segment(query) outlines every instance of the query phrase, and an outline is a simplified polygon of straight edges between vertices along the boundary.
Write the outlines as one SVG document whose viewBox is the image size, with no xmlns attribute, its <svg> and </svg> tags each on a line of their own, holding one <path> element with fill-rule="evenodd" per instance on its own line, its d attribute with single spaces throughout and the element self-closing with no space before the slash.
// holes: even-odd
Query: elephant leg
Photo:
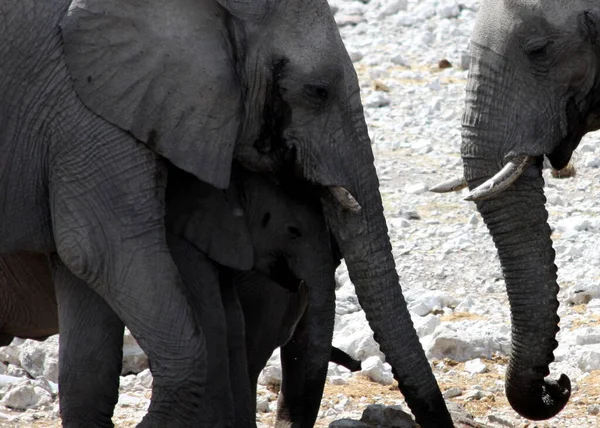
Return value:
<svg viewBox="0 0 600 428">
<path fill-rule="evenodd" d="M 221 276 L 221 293 L 227 321 L 227 331 L 231 388 L 233 396 L 235 411 L 235 427 L 239 428 L 256 427 L 256 400 L 251 391 L 250 379 L 248 373 L 248 366 L 246 354 L 245 327 L 243 312 L 232 277 L 229 272 L 223 272 Z"/>
<path fill-rule="evenodd" d="M 197 323 L 201 326 L 206 338 L 207 366 L 207 387 L 204 401 L 203 418 L 207 427 L 232 427 L 234 423 L 234 399 L 231 388 L 229 369 L 230 365 L 228 346 L 228 324 L 221 294 L 219 272 L 217 266 L 189 242 L 172 234 L 167 234 L 167 240 L 172 256 L 178 268 L 184 283 L 186 296 L 192 308 Z"/>
<path fill-rule="evenodd" d="M 58 258 L 55 254 L 51 259 L 52 271 L 58 305 L 59 325 L 59 384 L 60 410 L 63 427 L 114 427 L 111 418 L 118 399 L 119 379 L 122 366 L 122 352 L 124 325 L 105 301 L 82 281 L 71 273 Z"/>
<path fill-rule="evenodd" d="M 313 427 L 317 418 L 323 393 L 331 351 L 335 316 L 335 294 L 334 287 L 312 287 L 309 291 L 309 303 L 305 313 L 296 327 L 291 340 L 281 347 L 282 381 L 278 402 L 277 420 L 275 426 L 279 428 L 288 427 Z"/>
<path fill-rule="evenodd" d="M 192 314 L 177 268 L 169 252 L 164 224 L 164 192 L 166 185 L 166 169 L 158 157 L 123 132 L 109 125 L 85 109 L 77 119 L 79 125 L 65 139 L 72 138 L 73 143 L 52 146 L 49 190 L 53 229 L 58 255 L 68 269 L 100 295 L 130 330 L 150 360 L 153 377 L 152 400 L 147 414 L 141 422 L 140 427 L 176 427 L 199 426 L 202 397 L 205 391 L 206 359 L 204 337 Z"/>
<path fill-rule="evenodd" d="M 243 312 L 245 328 L 245 343 L 248 371 L 248 377 L 250 382 L 251 400 L 254 410 L 256 406 L 257 384 L 260 373 L 266 365 L 274 350 L 281 344 L 280 340 L 282 327 L 285 322 L 285 318 L 292 293 L 258 272 L 250 271 L 236 275 L 234 281 Z"/>
</svg>

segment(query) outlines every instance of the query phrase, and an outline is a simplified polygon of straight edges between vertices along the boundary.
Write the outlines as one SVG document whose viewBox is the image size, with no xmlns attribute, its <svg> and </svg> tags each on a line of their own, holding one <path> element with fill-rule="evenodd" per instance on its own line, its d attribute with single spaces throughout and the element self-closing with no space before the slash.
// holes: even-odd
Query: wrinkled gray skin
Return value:
<svg viewBox="0 0 600 428">
<path fill-rule="evenodd" d="M 172 168 L 169 181 L 186 192 L 168 191 L 167 221 L 169 248 L 183 278 L 186 294 L 197 320 L 207 334 L 208 374 L 207 404 L 203 410 L 208 426 L 234 426 L 244 426 L 254 425 L 257 378 L 274 349 L 282 345 L 283 383 L 277 426 L 313 426 L 319 409 L 331 348 L 320 344 L 324 340 L 331 342 L 335 312 L 334 302 L 335 270 L 339 260 L 331 247 L 331 240 L 319 206 L 312 197 L 294 200 L 286 196 L 282 189 L 256 174 L 237 174 L 242 204 L 256 250 L 254 260 L 261 270 L 236 273 L 218 267 L 197 250 L 211 240 L 214 255 L 218 256 L 216 248 L 226 249 L 216 241 L 230 238 L 239 224 L 222 224 L 223 230 L 203 230 L 204 224 L 229 217 L 227 212 L 215 212 L 212 219 L 204 215 L 199 223 L 194 210 L 206 204 L 218 207 L 226 197 L 222 192 Z M 0 257 L 0 296 L 5 305 L 0 317 L 1 345 L 6 345 L 15 336 L 40 339 L 58 332 L 58 317 L 60 321 L 60 379 L 61 411 L 66 426 L 111 426 L 111 413 L 118 396 L 118 376 L 121 370 L 123 324 L 103 301 L 83 283 L 69 274 L 55 255 L 51 257 L 57 289 L 58 309 L 46 256 L 18 254 Z M 360 370 L 359 363 L 337 349 L 338 362 Z M 320 333 L 314 337 L 308 336 L 310 322 L 316 325 L 311 331 Z M 191 236 L 193 244 L 172 233 Z"/>
<path fill-rule="evenodd" d="M 495 0 L 482 3 L 472 38 L 472 62 L 467 86 L 466 107 L 463 120 L 462 153 L 465 177 L 472 189 L 497 172 L 510 160 L 520 155 L 536 156 L 536 160 L 512 186 L 498 197 L 476 202 L 495 242 L 504 274 L 511 307 L 512 329 L 512 352 L 506 376 L 506 393 L 511 406 L 520 414 L 528 419 L 540 420 L 552 417 L 564 407 L 570 397 L 570 380 L 563 374 L 558 381 L 546 380 L 557 343 L 555 336 L 558 330 L 557 271 L 546 211 L 541 170 L 543 156 L 547 156 L 555 170 L 564 168 L 585 133 L 598 129 L 600 108 L 600 38 L 600 9 L 597 1 L 523 0 Z"/>
<path fill-rule="evenodd" d="M 451 426 L 450 418 L 409 316 L 398 279 L 386 227 L 371 148 L 360 99 L 357 78 L 326 1 L 235 1 L 183 0 L 146 2 L 94 0 L 76 1 L 67 15 L 69 0 L 7 0 L 0 7 L 0 142 L 2 179 L 0 183 L 0 253 L 49 252 L 55 249 L 68 271 L 88 284 L 129 328 L 151 360 L 154 375 L 153 400 L 141 426 L 182 426 L 197 418 L 206 381 L 206 352 L 202 330 L 196 326 L 175 265 L 169 254 L 164 226 L 165 169 L 157 153 L 209 184 L 226 189 L 233 156 L 246 167 L 264 172 L 293 171 L 296 176 L 319 186 L 324 214 L 347 264 L 361 304 L 413 413 L 422 426 Z M 349 212 L 325 190 L 329 186 L 344 186 L 363 207 L 360 213 Z"/>
</svg>

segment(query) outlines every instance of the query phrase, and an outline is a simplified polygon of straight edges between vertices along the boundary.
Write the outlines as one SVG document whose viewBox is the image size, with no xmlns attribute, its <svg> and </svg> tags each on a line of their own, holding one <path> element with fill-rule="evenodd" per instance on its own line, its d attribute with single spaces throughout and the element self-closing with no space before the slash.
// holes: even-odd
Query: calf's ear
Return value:
<svg viewBox="0 0 600 428">
<path fill-rule="evenodd" d="M 246 22 L 256 22 L 260 21 L 262 17 L 266 15 L 270 8 L 273 0 L 216 0 L 221 6 L 234 16 Z"/>
</svg>

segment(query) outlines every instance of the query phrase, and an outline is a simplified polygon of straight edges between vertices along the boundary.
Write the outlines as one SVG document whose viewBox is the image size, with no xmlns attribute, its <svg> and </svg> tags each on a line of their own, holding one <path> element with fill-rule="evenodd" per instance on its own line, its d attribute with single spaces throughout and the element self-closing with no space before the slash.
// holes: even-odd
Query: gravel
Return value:
<svg viewBox="0 0 600 428">
<path fill-rule="evenodd" d="M 462 172 L 459 154 L 462 107 L 469 60 L 468 41 L 479 2 L 474 0 L 331 0 L 337 22 L 359 76 L 395 258 L 413 320 L 446 399 L 467 409 L 478 421 L 492 427 L 600 427 L 600 245 L 600 202 L 595 196 L 600 194 L 600 135 L 588 134 L 573 157 L 577 173 L 573 178 L 562 179 L 552 178 L 549 169 L 544 172 L 549 213 L 559 270 L 560 329 L 555 363 L 551 364 L 551 377 L 565 372 L 573 381 L 573 394 L 569 404 L 557 417 L 545 422 L 530 423 L 514 413 L 504 397 L 504 375 L 510 347 L 510 314 L 503 280 L 493 243 L 473 203 L 462 201 L 462 194 L 438 195 L 427 192 L 432 185 Z M 352 427 L 370 427 L 379 414 L 401 418 L 405 403 L 395 384 L 389 386 L 391 373 L 369 329 L 344 265 L 338 270 L 337 311 L 334 344 L 363 362 L 363 371 L 353 374 L 330 363 L 329 378 L 317 426 Z M 56 392 L 56 337 L 43 343 L 18 340 L 0 352 L 0 426 L 59 426 Z M 149 404 L 151 377 L 145 358 L 130 336 L 126 341 L 126 354 L 130 359 L 121 381 L 121 394 L 115 417 L 117 426 L 132 426 L 141 419 Z M 276 386 L 282 377 L 276 353 L 261 376 L 258 397 L 260 427 L 272 425 L 277 406 Z"/>
</svg>

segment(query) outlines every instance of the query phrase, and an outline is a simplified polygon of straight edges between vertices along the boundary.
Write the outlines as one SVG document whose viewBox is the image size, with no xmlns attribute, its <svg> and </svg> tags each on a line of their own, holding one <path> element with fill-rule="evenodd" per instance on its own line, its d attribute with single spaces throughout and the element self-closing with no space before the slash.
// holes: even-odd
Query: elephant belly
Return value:
<svg viewBox="0 0 600 428">
<path fill-rule="evenodd" d="M 0 133 L 1 147 L 3 154 L 0 158 L 0 253 L 29 252 L 51 252 L 54 247 L 51 226 L 48 193 L 48 184 L 45 163 L 43 145 L 31 141 L 26 144 L 19 144 L 13 140 L 12 147 L 3 139 L 11 129 L 3 129 Z"/>
<path fill-rule="evenodd" d="M 0 256 L 0 300 L 2 304 L 0 308 L 0 335 L 6 335 L 27 338 L 42 338 L 58 333 L 58 313 L 52 280 L 47 257 L 39 254 L 12 254 Z"/>
</svg>

